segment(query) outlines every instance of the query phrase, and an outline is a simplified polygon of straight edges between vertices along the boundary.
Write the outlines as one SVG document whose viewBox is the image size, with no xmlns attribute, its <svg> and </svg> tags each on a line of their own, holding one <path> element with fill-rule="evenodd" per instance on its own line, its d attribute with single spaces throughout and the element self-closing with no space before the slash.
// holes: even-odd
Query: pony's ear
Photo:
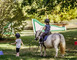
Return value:
<svg viewBox="0 0 77 60">
<path fill-rule="evenodd" d="M 42 33 L 42 30 L 40 30 L 40 33 Z"/>
<path fill-rule="evenodd" d="M 37 32 L 36 30 L 35 35 Z"/>
</svg>

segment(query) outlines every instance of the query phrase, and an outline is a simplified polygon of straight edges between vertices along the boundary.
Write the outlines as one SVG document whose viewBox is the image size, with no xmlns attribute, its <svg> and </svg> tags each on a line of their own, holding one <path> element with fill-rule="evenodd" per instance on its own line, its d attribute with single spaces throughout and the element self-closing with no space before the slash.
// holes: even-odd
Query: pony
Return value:
<svg viewBox="0 0 77 60">
<path fill-rule="evenodd" d="M 59 33 L 51 33 L 44 42 L 44 44 L 40 44 L 40 48 L 41 54 L 40 55 L 42 56 L 46 56 L 46 49 L 49 48 L 55 48 L 56 53 L 55 56 L 56 57 L 58 57 L 58 52 L 59 48 L 57 47 L 60 47 L 60 52 L 61 50 L 62 57 L 64 57 L 65 51 L 65 45 L 66 47 L 65 39 L 63 35 Z M 39 40 L 40 43 L 40 36 L 43 32 L 40 30 L 39 30 L 35 32 L 35 40 Z M 43 54 L 43 47 L 44 49 L 44 55 Z"/>
</svg>

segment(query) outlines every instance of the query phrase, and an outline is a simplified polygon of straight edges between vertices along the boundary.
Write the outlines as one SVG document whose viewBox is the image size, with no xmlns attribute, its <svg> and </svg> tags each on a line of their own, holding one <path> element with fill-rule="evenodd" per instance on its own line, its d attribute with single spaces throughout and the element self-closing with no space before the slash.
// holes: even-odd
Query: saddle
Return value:
<svg viewBox="0 0 77 60">
<path fill-rule="evenodd" d="M 51 32 L 50 32 L 43 37 L 44 38 L 46 36 L 51 34 Z"/>
<path fill-rule="evenodd" d="M 43 37 L 43 41 L 46 41 L 47 37 L 52 33 L 50 32 Z"/>
<path fill-rule="evenodd" d="M 44 46 L 44 41 L 46 41 L 47 37 L 52 33 L 50 32 L 44 36 L 43 39 L 40 40 L 40 44 L 41 44 L 46 48 L 45 44 Z"/>
<path fill-rule="evenodd" d="M 45 40 L 46 42 L 47 37 L 52 33 L 50 32 L 44 36 L 43 35 L 43 39 L 40 39 L 40 43 L 44 43 Z"/>
</svg>

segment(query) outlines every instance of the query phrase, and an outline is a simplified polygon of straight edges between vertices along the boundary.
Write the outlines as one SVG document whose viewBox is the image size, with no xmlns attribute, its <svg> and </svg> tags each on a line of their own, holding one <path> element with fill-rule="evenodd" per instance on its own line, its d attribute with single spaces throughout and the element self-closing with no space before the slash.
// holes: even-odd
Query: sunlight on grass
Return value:
<svg viewBox="0 0 77 60">
<path fill-rule="evenodd" d="M 20 35 L 23 36 L 33 36 L 34 34 L 33 30 L 24 30 L 18 33 L 22 34 Z"/>
<path fill-rule="evenodd" d="M 15 46 L 8 44 L 0 44 L 0 48 L 2 48 L 5 49 L 3 48 L 8 49 L 15 49 Z"/>
<path fill-rule="evenodd" d="M 56 60 L 54 58 L 50 58 L 50 59 L 49 59 L 44 58 L 40 60 Z"/>
<path fill-rule="evenodd" d="M 38 46 L 27 46 L 23 45 L 22 47 L 21 45 L 21 49 L 28 48 L 36 48 Z"/>
<path fill-rule="evenodd" d="M 15 49 L 17 47 L 15 45 L 7 44 L 0 44 L 0 48 L 7 49 Z M 23 45 L 22 47 L 21 45 L 21 49 L 28 48 L 36 48 L 38 46 L 27 46 Z"/>
<path fill-rule="evenodd" d="M 64 58 L 77 58 L 77 56 L 67 56 Z"/>
</svg>

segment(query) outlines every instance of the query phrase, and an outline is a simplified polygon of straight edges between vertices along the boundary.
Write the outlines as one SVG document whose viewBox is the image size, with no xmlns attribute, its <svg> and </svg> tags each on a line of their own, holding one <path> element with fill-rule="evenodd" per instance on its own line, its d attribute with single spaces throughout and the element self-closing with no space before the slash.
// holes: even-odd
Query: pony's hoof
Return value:
<svg viewBox="0 0 77 60">
<path fill-rule="evenodd" d="M 59 56 L 54 56 L 54 58 L 57 58 Z"/>
<path fill-rule="evenodd" d="M 46 55 L 43 56 L 46 57 Z"/>
<path fill-rule="evenodd" d="M 39 55 L 42 57 L 43 57 L 43 55 Z"/>
<path fill-rule="evenodd" d="M 61 58 L 64 58 L 64 55 L 62 55 Z"/>
</svg>

